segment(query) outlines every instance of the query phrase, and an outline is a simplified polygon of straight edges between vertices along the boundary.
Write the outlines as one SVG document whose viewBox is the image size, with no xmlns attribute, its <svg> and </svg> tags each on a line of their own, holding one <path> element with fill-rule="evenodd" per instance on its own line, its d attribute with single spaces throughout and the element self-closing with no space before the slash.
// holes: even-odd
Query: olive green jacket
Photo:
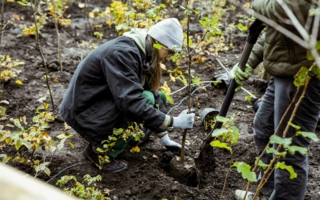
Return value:
<svg viewBox="0 0 320 200">
<path fill-rule="evenodd" d="M 296 43 L 270 26 L 267 26 L 265 32 L 258 40 L 253 49 L 248 61 L 248 64 L 254 68 L 263 61 L 265 69 L 268 73 L 274 76 L 292 76 L 296 74 L 302 66 L 308 67 L 312 65 L 312 61 L 307 60 L 306 56 L 308 51 Z M 277 2 L 277 0 L 253 0 L 252 6 L 255 11 L 276 22 L 296 35 L 300 36 L 299 32 L 295 28 L 290 22 L 285 12 Z M 305 25 L 308 17 L 309 9 L 315 5 L 315 0 L 283 0 L 298 19 L 303 26 Z"/>
</svg>

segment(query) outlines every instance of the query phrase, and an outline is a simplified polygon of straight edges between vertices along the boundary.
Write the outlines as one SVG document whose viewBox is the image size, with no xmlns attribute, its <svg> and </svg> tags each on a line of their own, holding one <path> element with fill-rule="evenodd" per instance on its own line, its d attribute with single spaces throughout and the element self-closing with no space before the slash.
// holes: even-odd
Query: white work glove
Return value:
<svg viewBox="0 0 320 200">
<path fill-rule="evenodd" d="M 250 77 L 252 73 L 252 67 L 248 64 L 246 64 L 246 67 L 244 71 L 241 70 L 238 64 L 238 62 L 232 69 L 230 72 L 230 78 L 235 80 L 238 85 L 238 86 L 242 86 L 243 85 L 243 81 L 247 80 Z"/>
<path fill-rule="evenodd" d="M 178 117 L 173 117 L 173 123 L 172 125 L 174 128 L 189 129 L 193 128 L 195 114 L 193 113 L 189 113 L 188 115 L 188 110 L 185 110 L 181 112 Z"/>
<path fill-rule="evenodd" d="M 161 141 L 164 146 L 169 150 L 179 150 L 181 149 L 181 145 L 178 143 L 170 139 L 170 138 L 168 134 L 168 132 L 166 132 L 165 135 L 160 138 Z"/>
</svg>

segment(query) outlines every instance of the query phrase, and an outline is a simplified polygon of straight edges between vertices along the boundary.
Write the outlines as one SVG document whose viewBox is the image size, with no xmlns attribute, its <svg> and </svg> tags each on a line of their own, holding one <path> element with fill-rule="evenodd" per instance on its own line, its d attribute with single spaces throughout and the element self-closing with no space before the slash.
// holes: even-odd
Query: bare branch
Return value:
<svg viewBox="0 0 320 200">
<path fill-rule="evenodd" d="M 283 27 L 274 21 L 258 13 L 251 9 L 247 8 L 243 8 L 248 14 L 252 15 L 260 20 L 273 28 L 286 36 L 291 39 L 298 44 L 303 47 L 307 49 L 308 49 L 308 44 L 302 39 L 287 29 Z"/>
<path fill-rule="evenodd" d="M 308 33 L 300 23 L 296 17 L 290 9 L 283 1 L 284 0 L 277 0 L 277 1 L 286 13 L 291 21 L 292 21 L 293 25 L 296 29 L 301 35 L 305 41 L 309 41 L 310 37 Z"/>
</svg>

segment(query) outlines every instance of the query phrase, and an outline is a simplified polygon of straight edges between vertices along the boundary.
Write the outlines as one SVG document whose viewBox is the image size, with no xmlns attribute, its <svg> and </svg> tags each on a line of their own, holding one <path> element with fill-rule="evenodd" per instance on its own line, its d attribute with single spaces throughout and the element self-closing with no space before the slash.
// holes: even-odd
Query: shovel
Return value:
<svg viewBox="0 0 320 200">
<path fill-rule="evenodd" d="M 256 19 L 253 23 L 249 28 L 249 34 L 247 38 L 246 43 L 239 61 L 239 67 L 243 70 L 244 70 L 249 57 L 253 47 L 257 40 L 261 32 L 265 27 L 265 23 L 264 25 L 262 21 Z M 222 127 L 222 122 L 216 122 L 214 128 L 213 128 L 205 139 L 200 147 L 200 152 L 198 156 L 194 159 L 195 163 L 196 171 L 198 179 L 198 183 L 201 183 L 200 182 L 202 174 L 201 168 L 202 170 L 201 164 L 204 160 L 205 158 L 204 157 L 206 153 L 206 151 L 210 145 L 210 143 L 213 139 L 211 135 L 215 129 L 218 129 Z M 227 113 L 235 93 L 235 89 L 236 89 L 238 85 L 234 79 L 232 79 L 227 91 L 226 96 L 224 100 L 218 115 L 221 116 L 225 117 Z"/>
</svg>

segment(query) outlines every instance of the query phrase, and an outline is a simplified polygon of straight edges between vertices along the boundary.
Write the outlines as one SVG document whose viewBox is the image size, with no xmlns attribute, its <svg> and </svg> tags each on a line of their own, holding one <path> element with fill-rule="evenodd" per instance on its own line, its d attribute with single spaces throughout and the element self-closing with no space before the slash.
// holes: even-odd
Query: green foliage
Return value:
<svg viewBox="0 0 320 200">
<path fill-rule="evenodd" d="M 202 84 L 202 82 L 200 78 L 201 77 L 196 76 L 198 77 L 193 77 L 192 80 L 192 84 L 198 87 Z"/>
<path fill-rule="evenodd" d="M 52 113 L 48 111 L 49 104 L 43 103 L 36 111 L 37 115 L 33 117 L 32 121 L 32 125 L 25 128 L 21 123 L 27 125 L 26 117 L 23 117 L 11 120 L 11 124 L 6 124 L 6 126 L 11 127 L 14 131 L 0 129 L 0 145 L 5 146 L 10 146 L 14 148 L 16 152 L 16 155 L 10 156 L 3 154 L 1 155 L 2 159 L 2 162 L 6 163 L 12 160 L 12 162 L 19 162 L 33 167 L 36 173 L 43 172 L 50 176 L 50 171 L 48 167 L 49 162 L 43 162 L 33 157 L 35 151 L 40 152 L 48 151 L 52 153 L 57 150 L 61 150 L 64 146 L 66 139 L 72 137 L 72 135 L 58 136 L 59 139 L 61 139 L 60 143 L 58 144 L 52 139 L 49 132 L 47 131 L 50 127 L 49 123 L 55 121 Z"/>
<path fill-rule="evenodd" d="M 269 147 L 267 147 L 266 152 L 270 154 L 273 154 L 277 156 L 284 157 L 286 156 L 287 152 L 280 152 L 277 150 L 273 148 Z"/>
<path fill-rule="evenodd" d="M 301 127 L 292 123 L 288 124 L 295 129 L 297 131 L 301 129 Z"/>
<path fill-rule="evenodd" d="M 226 143 L 225 142 L 221 142 L 218 140 L 214 140 L 209 144 L 213 147 L 215 147 L 225 149 L 231 152 L 232 152 L 232 148 Z"/>
<path fill-rule="evenodd" d="M 320 79 L 320 66 L 316 66 L 315 62 L 313 66 L 312 66 L 310 74 L 313 76 L 314 76 L 318 79 Z"/>
<path fill-rule="evenodd" d="M 99 146 L 96 150 L 102 155 L 98 155 L 99 163 L 97 166 L 101 171 L 104 163 L 109 163 L 110 161 L 108 154 L 112 149 L 116 143 L 120 138 L 126 141 L 127 140 L 132 138 L 136 141 L 138 141 L 145 136 L 142 125 L 135 122 L 129 122 L 129 125 L 127 129 L 119 128 L 114 128 L 113 130 L 113 134 L 109 136 L 107 140 L 103 140 L 101 143 L 102 147 L 100 148 Z"/>
<path fill-rule="evenodd" d="M 244 24 L 239 23 L 237 26 L 237 28 L 241 31 L 247 31 L 248 29 L 248 27 L 243 25 Z"/>
<path fill-rule="evenodd" d="M 233 144 L 237 144 L 240 135 L 239 131 L 237 127 L 232 125 L 234 123 L 235 119 L 235 117 L 228 118 L 220 116 L 216 116 L 216 121 L 221 122 L 223 123 L 223 127 L 219 129 L 215 129 L 212 134 L 212 137 L 220 137 L 222 141 L 229 142 L 227 143 Z"/>
<path fill-rule="evenodd" d="M 298 73 L 299 74 L 295 75 L 294 80 L 295 78 L 294 83 L 294 84 L 297 88 L 298 87 L 305 85 L 309 77 L 308 75 L 309 73 L 309 69 L 305 67 L 302 67 Z"/>
<path fill-rule="evenodd" d="M 268 169 L 267 168 L 269 165 L 266 164 L 259 159 L 258 163 L 257 164 L 258 166 L 264 169 Z"/>
<path fill-rule="evenodd" d="M 292 142 L 292 138 L 282 138 L 276 135 L 272 135 L 270 138 L 270 143 L 276 144 L 283 145 L 284 148 L 287 148 Z"/>
<path fill-rule="evenodd" d="M 103 37 L 103 33 L 96 31 L 93 33 L 94 36 L 100 39 L 104 38 Z"/>
<path fill-rule="evenodd" d="M 315 60 L 314 59 L 313 55 L 312 55 L 311 51 L 307 51 L 307 59 L 311 61 Z M 320 51 L 320 41 L 318 41 L 315 46 L 315 49 L 318 51 Z"/>
<path fill-rule="evenodd" d="M 298 178 L 297 177 L 297 175 L 294 170 L 292 166 L 289 166 L 287 165 L 283 162 L 277 162 L 275 166 L 276 169 L 280 169 L 288 171 L 290 175 L 290 179 Z"/>
<path fill-rule="evenodd" d="M 241 172 L 242 177 L 247 180 L 251 182 L 257 182 L 256 174 L 255 173 L 251 171 L 251 166 L 246 163 L 242 162 L 235 162 L 233 166 L 238 168 L 237 169 L 237 170 L 240 174 Z"/>
<path fill-rule="evenodd" d="M 308 153 L 308 149 L 303 147 L 293 145 L 291 146 L 290 146 L 286 149 L 290 152 L 289 153 L 293 155 L 297 152 L 302 153 L 300 154 L 307 155 Z"/>
<path fill-rule="evenodd" d="M 315 142 L 319 142 L 319 139 L 315 133 L 311 132 L 298 131 L 296 134 L 296 136 L 302 136 L 311 140 Z"/>
<path fill-rule="evenodd" d="M 110 200 L 109 196 L 111 191 L 112 190 L 106 189 L 108 188 L 103 189 L 103 191 L 98 187 L 97 182 L 98 182 L 102 181 L 102 177 L 99 175 L 95 177 L 91 177 L 91 176 L 87 174 L 83 177 L 84 183 L 79 182 L 75 176 L 71 175 L 67 175 L 60 178 L 56 183 L 57 186 L 63 189 L 63 191 L 69 195 L 71 195 L 83 200 L 93 199 L 96 200 Z"/>
<path fill-rule="evenodd" d="M 148 28 L 156 22 L 161 20 L 166 13 L 167 12 L 165 4 L 155 5 L 150 1 L 132 0 L 132 6 L 129 7 L 127 4 L 123 4 L 122 1 L 114 1 L 110 5 L 106 10 L 104 16 L 108 16 L 113 18 L 113 21 L 108 21 L 107 24 L 115 24 L 116 28 L 120 35 L 124 32 L 129 30 L 132 28 Z"/>
</svg>

